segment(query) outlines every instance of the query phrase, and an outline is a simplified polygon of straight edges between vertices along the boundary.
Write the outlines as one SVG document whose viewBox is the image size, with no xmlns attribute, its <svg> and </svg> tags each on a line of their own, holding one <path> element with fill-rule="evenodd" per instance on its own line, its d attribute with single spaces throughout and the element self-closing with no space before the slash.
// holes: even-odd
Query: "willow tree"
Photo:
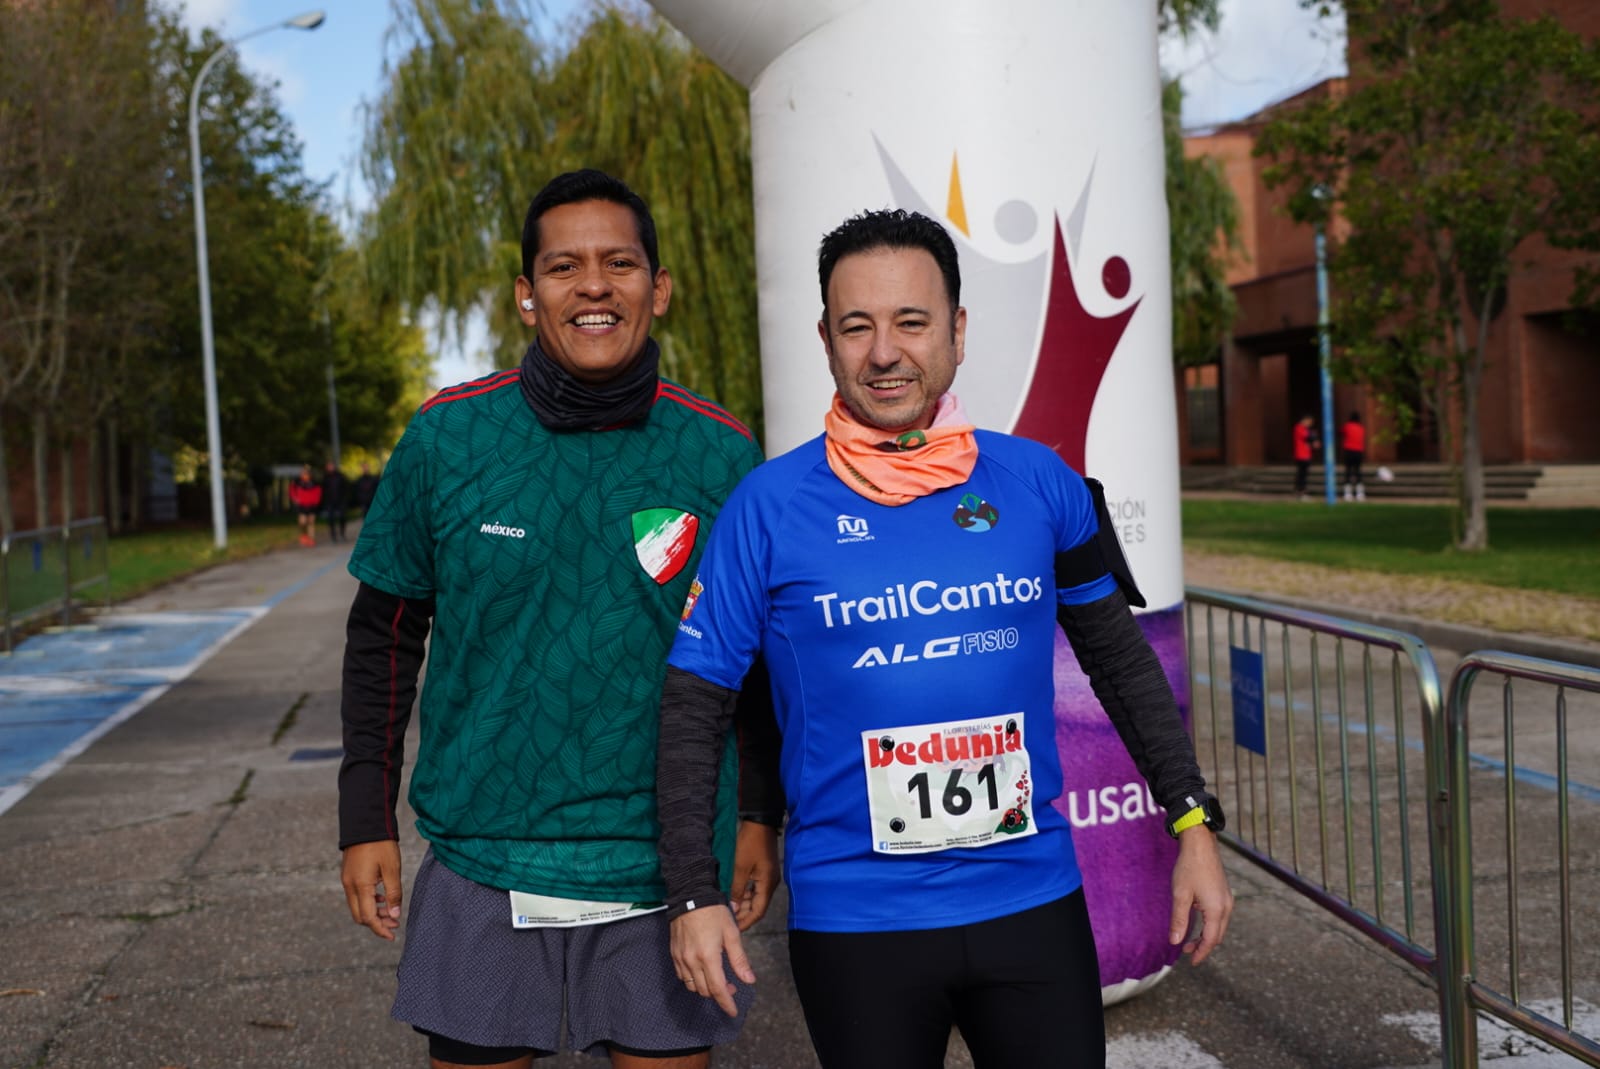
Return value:
<svg viewBox="0 0 1600 1069">
<path fill-rule="evenodd" d="M 516 0 L 396 0 L 390 42 L 379 100 L 368 110 L 363 150 L 363 170 L 376 204 L 362 221 L 362 247 L 375 292 L 415 311 L 433 310 L 460 338 L 466 317 L 477 310 L 488 310 L 499 365 L 514 360 L 517 325 L 510 313 L 510 283 L 519 271 L 522 215 L 532 192 L 552 173 L 549 154 L 548 72 L 530 8 Z"/>
</svg>

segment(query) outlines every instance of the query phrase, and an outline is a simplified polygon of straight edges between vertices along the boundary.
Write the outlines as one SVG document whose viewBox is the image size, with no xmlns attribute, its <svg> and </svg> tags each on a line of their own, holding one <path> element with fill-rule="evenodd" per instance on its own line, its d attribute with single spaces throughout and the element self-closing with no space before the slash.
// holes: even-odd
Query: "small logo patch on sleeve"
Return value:
<svg viewBox="0 0 1600 1069">
<path fill-rule="evenodd" d="M 692 614 L 700 596 L 705 589 L 698 576 L 692 581 L 681 616 L 681 620 L 686 622 Z"/>
<path fill-rule="evenodd" d="M 654 508 L 633 512 L 632 519 L 635 551 L 640 564 L 658 585 L 665 585 L 680 573 L 692 554 L 698 531 L 699 519 L 692 514 L 672 508 Z"/>
</svg>

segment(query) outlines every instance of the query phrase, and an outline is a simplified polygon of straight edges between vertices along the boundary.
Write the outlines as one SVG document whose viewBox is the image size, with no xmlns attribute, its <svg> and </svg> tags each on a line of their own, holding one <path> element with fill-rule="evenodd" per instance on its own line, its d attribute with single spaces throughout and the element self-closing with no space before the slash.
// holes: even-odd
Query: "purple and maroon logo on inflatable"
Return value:
<svg viewBox="0 0 1600 1069">
<path fill-rule="evenodd" d="M 1099 267 L 1099 278 L 1104 298 L 1124 304 L 1108 315 L 1096 315 L 1085 306 L 1075 269 L 1092 194 L 1092 170 L 1067 220 L 1051 211 L 1052 249 L 1010 260 L 984 252 L 972 238 L 957 157 L 952 160 L 946 211 L 940 212 L 923 198 L 880 141 L 874 141 L 896 205 L 945 222 L 957 245 L 962 268 L 963 303 L 969 310 L 965 347 L 967 358 L 956 391 L 980 426 L 994 426 L 1048 444 L 1076 471 L 1084 471 L 1089 416 L 1103 375 L 1143 297 L 1129 297 L 1134 277 L 1124 257 L 1112 255 Z M 993 213 L 993 232 L 1001 243 L 1023 250 L 1036 243 L 1040 214 L 1026 201 L 1013 199 L 1000 204 Z"/>
</svg>

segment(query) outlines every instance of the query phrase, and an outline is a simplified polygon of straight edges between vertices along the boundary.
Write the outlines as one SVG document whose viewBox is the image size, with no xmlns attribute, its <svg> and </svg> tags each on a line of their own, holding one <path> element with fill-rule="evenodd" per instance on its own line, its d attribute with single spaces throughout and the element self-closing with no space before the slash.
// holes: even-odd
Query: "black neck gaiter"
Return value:
<svg viewBox="0 0 1600 1069">
<path fill-rule="evenodd" d="M 541 423 L 549 429 L 561 431 L 595 430 L 633 422 L 647 416 L 654 402 L 658 386 L 659 349 L 654 339 L 647 339 L 645 347 L 629 368 L 616 378 L 600 384 L 588 384 L 577 379 L 544 353 L 536 336 L 526 352 L 520 368 L 520 383 L 523 395 Z"/>
</svg>

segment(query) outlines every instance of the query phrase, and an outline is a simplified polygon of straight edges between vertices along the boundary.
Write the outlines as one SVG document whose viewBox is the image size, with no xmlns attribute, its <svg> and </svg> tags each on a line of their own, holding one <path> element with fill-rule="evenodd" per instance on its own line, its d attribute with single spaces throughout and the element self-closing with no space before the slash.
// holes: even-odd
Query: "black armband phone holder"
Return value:
<svg viewBox="0 0 1600 1069">
<path fill-rule="evenodd" d="M 1057 588 L 1077 586 L 1110 573 L 1130 605 L 1140 608 L 1146 607 L 1146 600 L 1138 588 L 1126 559 L 1106 502 L 1103 485 L 1096 479 L 1085 477 L 1084 481 L 1091 494 L 1098 524 L 1097 534 L 1070 550 L 1055 555 L 1055 579 Z"/>
</svg>

